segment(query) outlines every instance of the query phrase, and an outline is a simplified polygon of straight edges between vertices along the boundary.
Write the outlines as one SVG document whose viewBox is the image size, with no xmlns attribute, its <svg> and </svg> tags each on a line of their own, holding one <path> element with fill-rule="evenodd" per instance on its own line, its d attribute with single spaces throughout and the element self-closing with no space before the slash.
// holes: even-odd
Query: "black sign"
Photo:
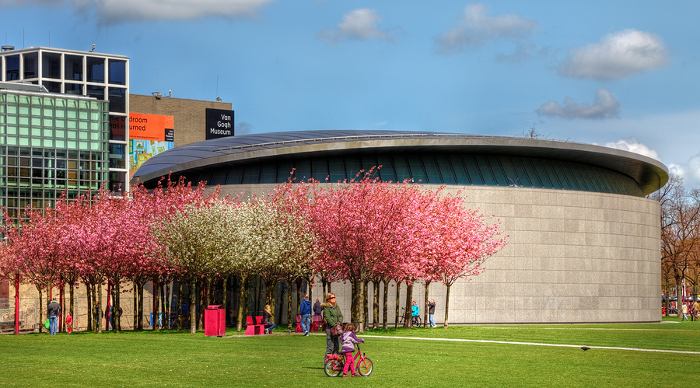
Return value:
<svg viewBox="0 0 700 388">
<path fill-rule="evenodd" d="M 230 110 L 225 110 L 206 108 L 206 140 L 230 136 L 234 136 L 234 111 Z"/>
<path fill-rule="evenodd" d="M 166 127 L 165 132 L 165 141 L 170 142 L 174 142 L 174 129 L 167 129 Z"/>
</svg>

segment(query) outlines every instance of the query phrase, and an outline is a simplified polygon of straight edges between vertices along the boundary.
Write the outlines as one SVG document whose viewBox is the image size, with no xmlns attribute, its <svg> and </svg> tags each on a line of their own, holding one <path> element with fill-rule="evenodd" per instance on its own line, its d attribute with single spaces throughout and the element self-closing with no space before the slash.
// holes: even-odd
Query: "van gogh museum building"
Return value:
<svg viewBox="0 0 700 388">
<path fill-rule="evenodd" d="M 129 58 L 119 55 L 41 47 L 18 49 L 5 45 L 0 50 L 0 205 L 15 219 L 29 203 L 38 208 L 49 206 L 64 192 L 70 197 L 94 190 L 105 181 L 116 196 L 128 191 L 130 182 L 142 182 L 149 186 L 168 173 L 221 186 L 224 193 L 260 193 L 270 191 L 276 183 L 286 182 L 292 169 L 299 180 L 314 178 L 322 182 L 337 182 L 354 177 L 359 170 L 381 165 L 380 179 L 397 182 L 409 178 L 426 189 L 442 186 L 465 197 L 467 203 L 500 224 L 508 237 L 508 246 L 488 260 L 483 274 L 452 286 L 449 317 L 453 323 L 658 321 L 660 317 L 660 204 L 645 197 L 663 186 L 668 179 L 667 167 L 655 160 L 633 153 L 598 146 L 535 139 L 477 136 L 428 132 L 376 131 L 303 131 L 234 136 L 234 117 L 231 103 L 175 98 L 171 93 L 131 94 Z M 40 308 L 32 287 L 24 285 L 22 314 L 30 325 Z M 0 323 L 12 315 L 8 280 L 0 280 Z M 437 299 L 437 320 L 443 318 L 445 286 L 432 284 L 430 292 Z M 346 316 L 350 316 L 349 286 L 333 285 Z M 80 301 L 76 307 L 76 323 L 83 326 L 86 308 Z M 413 294 L 422 305 L 422 285 L 417 285 Z"/>
<path fill-rule="evenodd" d="M 454 323 L 599 322 L 633 322 L 656 321 L 660 320 L 660 208 L 658 202 L 645 197 L 667 183 L 668 173 L 663 163 L 634 153 L 593 145 L 535 139 L 481 136 L 427 132 L 375 131 L 298 131 L 227 137 L 184 145 L 152 157 L 137 170 L 132 181 L 153 185 L 163 176 L 170 174 L 221 186 L 223 193 L 262 193 L 287 180 L 292 169 L 299 180 L 314 178 L 322 182 L 336 182 L 352 178 L 361 169 L 382 165 L 379 175 L 382 180 L 399 181 L 410 178 L 427 189 L 443 187 L 465 197 L 467 203 L 500 224 L 508 237 L 508 245 L 486 263 L 486 270 L 479 276 L 452 286 L 450 302 L 450 320 Z M 432 283 L 430 293 L 436 298 L 438 322 L 444 315 L 444 286 Z M 332 287 L 349 317 L 350 286 L 339 284 Z M 414 289 L 414 298 L 422 302 L 423 289 L 418 285 Z"/>
</svg>

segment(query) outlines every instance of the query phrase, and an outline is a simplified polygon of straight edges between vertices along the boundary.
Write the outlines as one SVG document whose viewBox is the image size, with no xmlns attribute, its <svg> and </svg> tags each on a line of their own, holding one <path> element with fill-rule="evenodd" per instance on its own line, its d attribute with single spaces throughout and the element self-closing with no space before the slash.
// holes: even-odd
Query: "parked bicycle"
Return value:
<svg viewBox="0 0 700 388">
<path fill-rule="evenodd" d="M 373 362 L 365 353 L 361 351 L 359 344 L 356 344 L 354 359 L 356 371 L 362 376 L 368 377 L 373 371 Z M 340 354 L 330 354 L 324 365 L 324 371 L 327 376 L 332 377 L 337 377 L 341 375 L 345 364 L 345 358 Z"/>
</svg>

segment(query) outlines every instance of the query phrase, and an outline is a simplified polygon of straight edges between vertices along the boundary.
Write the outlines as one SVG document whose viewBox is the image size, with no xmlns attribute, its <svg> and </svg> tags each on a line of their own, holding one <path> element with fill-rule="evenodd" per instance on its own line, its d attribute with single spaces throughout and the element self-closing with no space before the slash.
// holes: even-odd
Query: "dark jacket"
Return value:
<svg viewBox="0 0 700 388">
<path fill-rule="evenodd" d="M 313 311 L 315 315 L 321 315 L 323 309 L 320 302 L 317 300 L 313 306 Z"/>
<path fill-rule="evenodd" d="M 435 309 L 436 303 L 432 302 L 434 303 L 428 303 L 428 312 L 429 314 L 433 314 L 435 313 Z"/>
<path fill-rule="evenodd" d="M 48 310 L 48 316 L 51 317 L 55 317 L 59 315 L 60 311 L 60 306 L 57 302 L 53 301 L 48 304 L 47 312 Z"/>
<path fill-rule="evenodd" d="M 311 302 L 307 299 L 303 299 L 300 306 L 300 314 L 303 315 L 310 315 L 311 313 Z"/>
<path fill-rule="evenodd" d="M 327 325 L 327 327 L 331 327 L 343 322 L 343 318 L 342 313 L 337 303 L 335 306 L 328 305 L 324 305 L 323 312 L 323 317 Z"/>
</svg>

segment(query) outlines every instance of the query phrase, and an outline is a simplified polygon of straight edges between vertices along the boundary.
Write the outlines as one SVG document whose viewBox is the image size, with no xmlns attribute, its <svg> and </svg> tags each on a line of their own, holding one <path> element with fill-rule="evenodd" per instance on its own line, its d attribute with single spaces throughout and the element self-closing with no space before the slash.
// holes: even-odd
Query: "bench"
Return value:
<svg viewBox="0 0 700 388">
<path fill-rule="evenodd" d="M 245 335 L 260 335 L 264 334 L 265 328 L 263 322 L 263 316 L 246 316 L 246 324 Z"/>
<path fill-rule="evenodd" d="M 0 321 L 0 332 L 8 331 L 12 331 L 13 333 L 15 326 L 15 322 L 13 321 Z M 22 326 L 22 321 L 20 321 L 19 323 L 20 329 Z"/>
</svg>

